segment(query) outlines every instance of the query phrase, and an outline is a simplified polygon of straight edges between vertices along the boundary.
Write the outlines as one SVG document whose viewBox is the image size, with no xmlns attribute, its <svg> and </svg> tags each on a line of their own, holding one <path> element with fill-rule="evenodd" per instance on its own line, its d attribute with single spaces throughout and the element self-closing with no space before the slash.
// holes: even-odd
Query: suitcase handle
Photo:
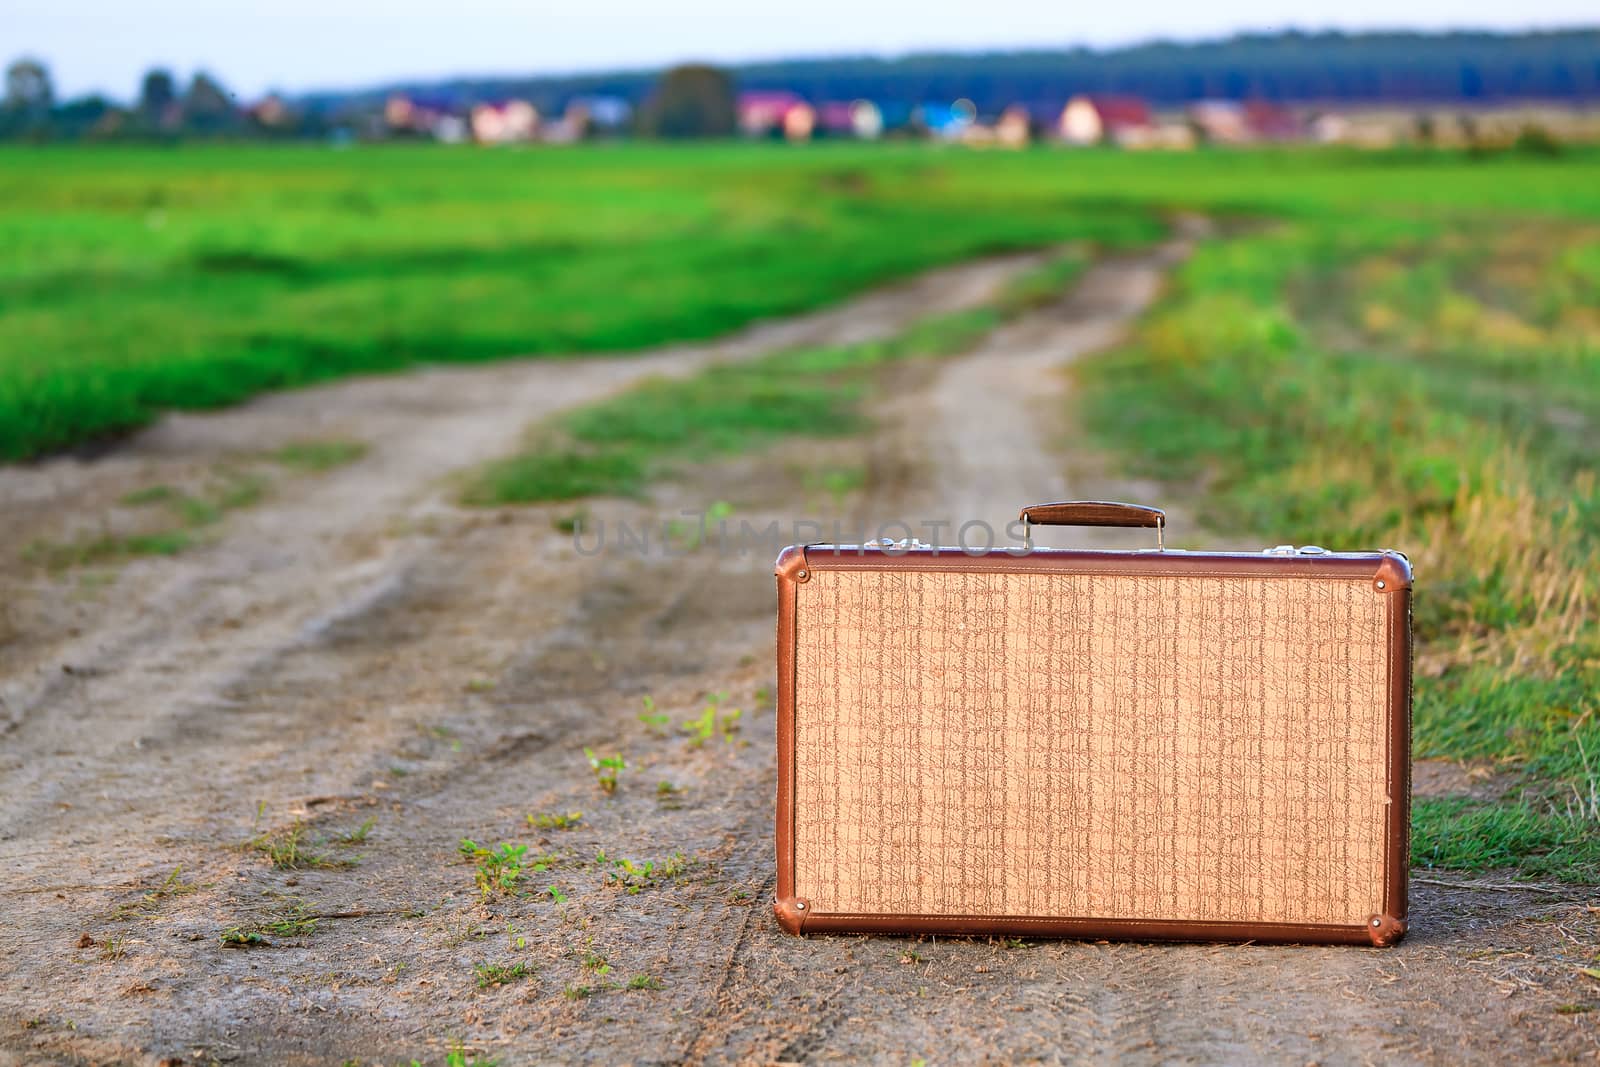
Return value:
<svg viewBox="0 0 1600 1067">
<path fill-rule="evenodd" d="M 1163 534 L 1166 518 L 1164 511 L 1148 506 L 1116 502 L 1098 501 L 1067 501 L 1026 506 L 1021 511 L 1019 517 L 1024 529 L 1024 544 L 1031 548 L 1031 525 L 1066 525 L 1106 527 L 1155 528 L 1158 549 L 1164 549 Z"/>
</svg>

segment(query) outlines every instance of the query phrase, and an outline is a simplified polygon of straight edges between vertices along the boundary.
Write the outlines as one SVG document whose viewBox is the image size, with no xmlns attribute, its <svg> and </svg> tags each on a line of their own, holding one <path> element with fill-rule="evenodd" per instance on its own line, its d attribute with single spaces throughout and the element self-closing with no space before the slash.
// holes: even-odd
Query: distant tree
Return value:
<svg viewBox="0 0 1600 1067">
<path fill-rule="evenodd" d="M 48 70 L 41 61 L 24 57 L 16 60 L 7 68 L 4 100 L 0 102 L 0 136 L 9 137 L 24 136 L 37 138 L 49 134 L 53 90 Z"/>
<path fill-rule="evenodd" d="M 6 109 L 39 118 L 48 114 L 54 99 L 52 81 L 47 67 L 40 61 L 32 58 L 25 57 L 12 61 L 6 72 L 6 87 L 4 105 Z"/>
<path fill-rule="evenodd" d="M 732 136 L 736 128 L 737 116 L 733 85 L 727 73 L 707 65 L 685 65 L 673 68 L 664 73 L 639 117 L 640 132 L 647 136 L 676 139 Z"/>
<path fill-rule="evenodd" d="M 195 74 L 183 98 L 182 113 L 185 128 L 199 133 L 214 134 L 226 130 L 235 123 L 237 115 L 229 94 L 217 80 L 203 72 Z"/>
<path fill-rule="evenodd" d="M 163 125 L 176 99 L 176 85 L 172 73 L 164 69 L 156 68 L 147 72 L 142 79 L 138 108 L 141 119 L 148 126 L 154 128 Z"/>
</svg>

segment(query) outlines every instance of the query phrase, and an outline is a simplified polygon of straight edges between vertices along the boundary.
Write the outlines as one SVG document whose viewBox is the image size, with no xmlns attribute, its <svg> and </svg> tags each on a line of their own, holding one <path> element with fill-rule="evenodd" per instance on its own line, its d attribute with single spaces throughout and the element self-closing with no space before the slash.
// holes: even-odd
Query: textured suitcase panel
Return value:
<svg viewBox="0 0 1600 1067">
<path fill-rule="evenodd" d="M 1394 602 L 1374 589 L 1373 565 L 1297 575 L 1073 573 L 1069 570 L 816 566 L 793 596 L 788 787 L 788 889 L 817 916 L 862 916 L 884 929 L 943 917 L 1042 918 L 1343 929 L 1361 938 L 1373 917 L 1394 913 L 1395 805 L 1404 776 L 1394 774 Z"/>
</svg>

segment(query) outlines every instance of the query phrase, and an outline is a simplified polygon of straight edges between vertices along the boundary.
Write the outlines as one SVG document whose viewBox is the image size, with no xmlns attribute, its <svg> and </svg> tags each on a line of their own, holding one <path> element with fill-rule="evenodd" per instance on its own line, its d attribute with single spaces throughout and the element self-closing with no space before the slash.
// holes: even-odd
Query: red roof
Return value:
<svg viewBox="0 0 1600 1067">
<path fill-rule="evenodd" d="M 825 130 L 836 131 L 851 131 L 854 123 L 851 104 L 843 102 L 825 102 L 818 109 L 818 125 Z"/>
<path fill-rule="evenodd" d="M 1104 126 L 1108 129 L 1136 127 L 1145 127 L 1153 125 L 1153 116 L 1146 102 L 1140 97 L 1108 94 L 1086 94 L 1084 98 L 1095 108 Z"/>
<path fill-rule="evenodd" d="M 1300 131 L 1299 123 L 1292 113 L 1279 105 L 1261 100 L 1251 100 L 1244 103 L 1244 112 L 1246 121 L 1252 130 L 1259 136 L 1270 139 L 1292 138 L 1299 135 Z"/>
</svg>

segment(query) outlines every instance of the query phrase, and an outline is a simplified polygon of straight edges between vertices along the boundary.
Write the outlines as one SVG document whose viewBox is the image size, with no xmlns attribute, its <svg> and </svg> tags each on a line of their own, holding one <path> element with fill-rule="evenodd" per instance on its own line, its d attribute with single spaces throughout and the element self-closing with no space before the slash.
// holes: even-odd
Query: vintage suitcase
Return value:
<svg viewBox="0 0 1600 1067">
<path fill-rule="evenodd" d="M 1408 854 L 1411 570 L 1398 552 L 1348 553 L 1284 546 L 1259 553 L 1031 549 L 1025 546 L 975 553 L 904 543 L 790 546 L 778 558 L 778 921 L 790 933 L 852 932 L 1392 944 L 1405 934 Z M 1164 514 L 1135 504 L 1072 502 L 1024 508 L 1019 525 L 1147 526 L 1162 534 Z"/>
</svg>

